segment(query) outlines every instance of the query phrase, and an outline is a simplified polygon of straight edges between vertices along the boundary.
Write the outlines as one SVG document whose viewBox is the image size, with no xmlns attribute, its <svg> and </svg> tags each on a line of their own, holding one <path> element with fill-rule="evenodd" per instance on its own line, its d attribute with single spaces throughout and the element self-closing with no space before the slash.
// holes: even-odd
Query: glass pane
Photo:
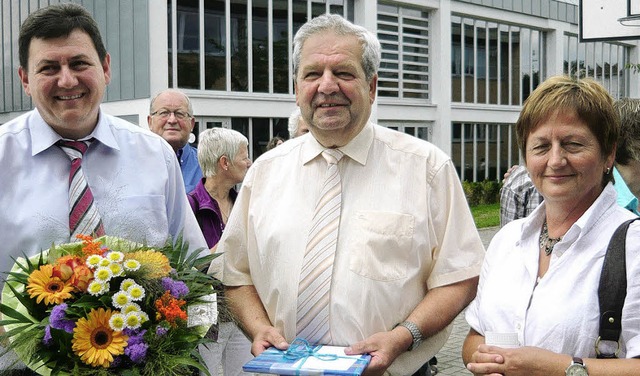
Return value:
<svg viewBox="0 0 640 376">
<path fill-rule="evenodd" d="M 497 24 L 493 23 L 489 23 L 488 27 L 489 33 L 489 62 L 488 73 L 489 95 L 488 102 L 492 104 L 498 104 L 498 57 L 498 33 Z"/>
<path fill-rule="evenodd" d="M 464 91 L 464 102 L 470 103 L 474 102 L 474 93 L 475 89 L 474 80 L 475 64 L 474 57 L 474 30 L 473 21 L 465 19 L 463 48 L 464 52 Z"/>
<path fill-rule="evenodd" d="M 204 2 L 205 12 L 204 26 L 205 50 L 205 89 L 216 90 L 226 90 L 226 38 L 225 15 L 225 7 L 224 0 L 207 0 Z"/>
<path fill-rule="evenodd" d="M 231 91 L 248 91 L 248 38 L 247 31 L 248 25 L 246 0 L 232 0 L 231 5 L 230 24 L 231 30 Z"/>
<path fill-rule="evenodd" d="M 516 27 L 511 27 L 510 37 L 511 55 L 510 54 L 511 62 L 511 69 L 513 73 L 511 73 L 512 87 L 510 104 L 515 105 L 521 105 L 520 96 L 520 80 L 521 64 L 520 60 L 521 56 L 520 50 L 529 46 L 521 44 L 521 39 L 520 29 Z"/>
<path fill-rule="evenodd" d="M 200 76 L 199 65 L 199 9 L 197 0 L 179 0 L 177 4 L 177 40 L 178 60 L 177 64 L 178 70 L 178 87 L 199 89 L 199 82 Z"/>
<path fill-rule="evenodd" d="M 231 118 L 231 128 L 241 133 L 248 138 L 250 144 L 249 148 L 250 157 L 253 161 L 255 158 L 253 154 L 252 141 L 250 137 L 249 126 L 249 118 Z"/>
<path fill-rule="evenodd" d="M 319 3 L 313 2 L 312 5 L 312 18 L 322 15 L 326 13 L 326 5 L 323 3 Z"/>
<path fill-rule="evenodd" d="M 289 138 L 288 125 L 288 118 L 274 118 L 273 121 L 273 134 L 274 136 L 278 136 L 284 138 L 285 140 Z"/>
<path fill-rule="evenodd" d="M 509 105 L 509 84 L 512 73 L 510 67 L 510 50 L 508 26 L 502 24 L 500 27 L 500 91 L 500 104 Z"/>
<path fill-rule="evenodd" d="M 293 27 L 292 31 L 294 36 L 299 29 L 307 20 L 307 6 L 306 1 L 294 1 L 292 5 L 292 9 Z"/>
<path fill-rule="evenodd" d="M 252 140 L 253 158 L 254 160 L 266 151 L 267 144 L 270 139 L 269 132 L 269 118 L 252 118 Z"/>
<path fill-rule="evenodd" d="M 454 22 L 452 25 L 452 47 L 451 58 L 452 80 L 452 102 L 461 102 L 461 80 L 463 76 L 462 74 L 461 47 L 462 42 L 461 39 L 461 26 L 459 22 Z"/>
<path fill-rule="evenodd" d="M 289 93 L 289 83 L 291 79 L 288 70 L 288 13 L 287 0 L 273 0 L 273 81 L 274 93 Z"/>
<path fill-rule="evenodd" d="M 479 21 L 475 29 L 476 33 L 476 43 L 475 47 L 476 51 L 476 79 L 477 103 L 487 103 L 486 92 L 487 64 L 486 32 L 485 23 Z"/>
<path fill-rule="evenodd" d="M 253 92 L 269 92 L 269 68 L 268 63 L 269 59 L 268 30 L 268 0 L 253 0 L 252 27 L 253 25 L 252 45 L 253 59 L 252 57 L 253 81 Z"/>
</svg>

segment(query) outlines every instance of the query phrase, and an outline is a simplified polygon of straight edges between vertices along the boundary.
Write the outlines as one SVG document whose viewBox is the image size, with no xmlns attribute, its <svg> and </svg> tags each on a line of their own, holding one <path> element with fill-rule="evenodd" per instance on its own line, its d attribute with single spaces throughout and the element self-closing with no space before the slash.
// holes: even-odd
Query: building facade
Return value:
<svg viewBox="0 0 640 376">
<path fill-rule="evenodd" d="M 112 60 L 112 81 L 107 90 L 103 106 L 104 111 L 146 127 L 150 99 L 160 90 L 171 86 L 182 89 L 192 98 L 198 131 L 217 126 L 236 129 L 249 137 L 251 158 L 259 156 L 272 136 L 287 137 L 287 118 L 296 107 L 292 76 L 292 39 L 299 27 L 308 19 L 324 13 L 337 13 L 377 34 L 383 48 L 377 98 L 371 120 L 430 141 L 450 154 L 463 180 L 499 179 L 508 167 L 519 162 L 513 127 L 523 102 L 534 88 L 548 76 L 562 73 L 594 78 L 603 84 L 614 97 L 640 97 L 640 75 L 625 68 L 625 64 L 640 62 L 639 41 L 633 40 L 580 43 L 578 0 L 153 0 L 84 0 L 75 2 L 84 6 L 96 17 Z M 31 101 L 24 93 L 17 75 L 17 40 L 20 23 L 30 11 L 58 1 L 0 0 L 0 15 L 3 46 L 1 54 L 0 124 L 32 108 Z"/>
</svg>

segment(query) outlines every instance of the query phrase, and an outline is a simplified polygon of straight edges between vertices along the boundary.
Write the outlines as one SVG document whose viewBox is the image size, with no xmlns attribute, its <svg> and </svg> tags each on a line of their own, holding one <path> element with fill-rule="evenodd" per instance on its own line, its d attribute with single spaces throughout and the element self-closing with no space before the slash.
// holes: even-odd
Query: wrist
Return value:
<svg viewBox="0 0 640 376">
<path fill-rule="evenodd" d="M 402 327 L 404 332 L 408 332 L 410 336 L 403 335 L 403 338 L 406 338 L 411 341 L 406 341 L 406 347 L 402 347 L 407 351 L 411 351 L 420 345 L 423 341 L 423 337 L 421 332 L 416 324 L 410 321 L 405 321 L 395 325 L 394 329 Z M 403 346 L 405 343 L 403 341 Z"/>
</svg>

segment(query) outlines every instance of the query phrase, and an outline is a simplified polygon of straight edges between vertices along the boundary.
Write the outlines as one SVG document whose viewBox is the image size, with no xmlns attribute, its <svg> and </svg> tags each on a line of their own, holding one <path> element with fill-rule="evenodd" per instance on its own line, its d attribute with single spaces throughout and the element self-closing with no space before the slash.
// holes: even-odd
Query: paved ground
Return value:
<svg viewBox="0 0 640 376">
<path fill-rule="evenodd" d="M 464 319 L 464 312 L 456 318 L 451 336 L 447 342 L 437 355 L 438 365 L 438 375 L 473 375 L 466 370 L 462 362 L 461 353 L 462 344 L 468 332 L 469 327 Z M 498 226 L 480 230 L 480 234 L 486 248 L 491 239 L 498 229 Z"/>
</svg>

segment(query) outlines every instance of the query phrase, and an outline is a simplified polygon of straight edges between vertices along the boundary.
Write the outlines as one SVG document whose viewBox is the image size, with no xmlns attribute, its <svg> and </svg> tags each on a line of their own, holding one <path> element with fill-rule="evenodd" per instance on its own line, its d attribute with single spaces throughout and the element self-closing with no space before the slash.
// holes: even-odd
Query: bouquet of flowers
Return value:
<svg viewBox="0 0 640 376">
<path fill-rule="evenodd" d="M 82 242 L 59 245 L 30 258 L 18 258 L 5 283 L 0 311 L 3 315 L 0 325 L 6 329 L 0 340 L 10 340 L 5 351 L 13 350 L 32 369 L 41 374 L 72 375 L 191 375 L 197 369 L 209 374 L 198 351 L 198 345 L 213 342 L 205 336 L 210 325 L 218 320 L 214 293 L 220 289 L 218 280 L 198 270 L 209 264 L 216 255 L 199 256 L 195 253 L 189 254 L 187 246 L 179 239 L 176 245 L 169 241 L 163 249 L 157 250 L 119 238 L 106 236 L 95 239 L 89 236 L 78 235 Z"/>
</svg>

